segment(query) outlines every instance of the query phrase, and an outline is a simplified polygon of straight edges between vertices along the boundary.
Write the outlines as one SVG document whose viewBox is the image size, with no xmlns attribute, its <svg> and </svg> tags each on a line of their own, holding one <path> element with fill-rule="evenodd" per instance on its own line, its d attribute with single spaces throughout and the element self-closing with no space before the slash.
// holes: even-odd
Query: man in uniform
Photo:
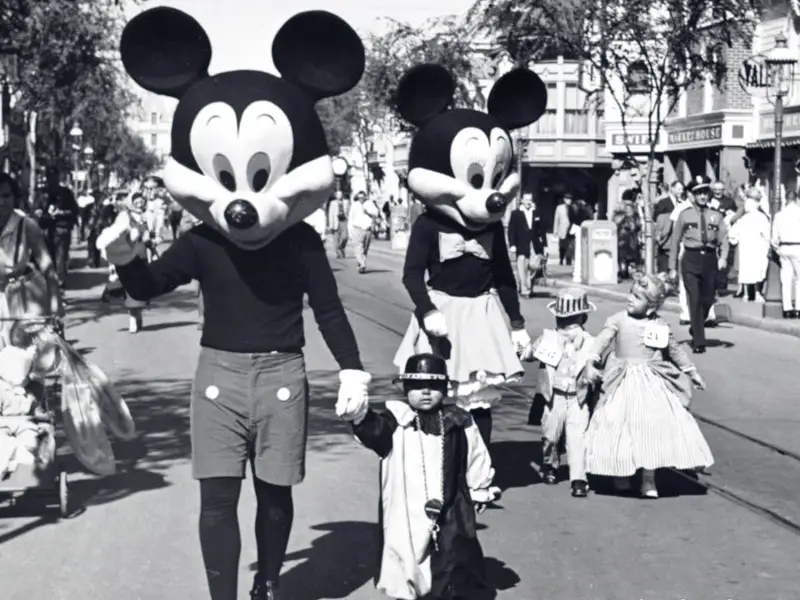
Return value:
<svg viewBox="0 0 800 600">
<path fill-rule="evenodd" d="M 722 213 L 708 206 L 710 187 L 709 178 L 701 177 L 692 185 L 690 191 L 694 197 L 692 206 L 680 212 L 674 224 L 670 253 L 670 275 L 675 280 L 677 273 L 681 245 L 684 250 L 680 262 L 682 280 L 686 289 L 691 327 L 692 347 L 694 353 L 704 353 L 706 348 L 705 322 L 714 303 L 718 271 L 726 267 L 729 244 L 728 239 L 728 228 Z"/>
</svg>

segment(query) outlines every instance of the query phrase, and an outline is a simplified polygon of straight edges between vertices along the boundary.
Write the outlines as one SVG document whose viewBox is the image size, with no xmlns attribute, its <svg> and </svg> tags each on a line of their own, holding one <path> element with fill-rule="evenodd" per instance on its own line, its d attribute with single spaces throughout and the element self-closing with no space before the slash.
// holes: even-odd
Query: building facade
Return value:
<svg viewBox="0 0 800 600">
<path fill-rule="evenodd" d="M 142 91 L 138 93 L 140 103 L 131 113 L 128 124 L 133 132 L 140 136 L 146 147 L 152 151 L 163 162 L 170 153 L 171 149 L 171 133 L 172 121 L 177 101 L 166 97 Z"/>
</svg>

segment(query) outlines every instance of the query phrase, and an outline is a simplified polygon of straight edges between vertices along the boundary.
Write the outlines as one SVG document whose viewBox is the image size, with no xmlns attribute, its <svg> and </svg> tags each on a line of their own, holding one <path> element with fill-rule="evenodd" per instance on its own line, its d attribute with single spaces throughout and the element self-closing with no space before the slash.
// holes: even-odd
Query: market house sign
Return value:
<svg viewBox="0 0 800 600">
<path fill-rule="evenodd" d="M 668 132 L 668 145 L 699 144 L 717 141 L 722 138 L 722 125 L 718 125 L 709 126 L 672 132 Z"/>
<path fill-rule="evenodd" d="M 754 55 L 744 60 L 740 68 L 738 76 L 740 86 L 745 93 L 752 95 L 764 90 L 770 86 L 769 68 L 766 63 L 765 56 L 761 55 Z"/>
</svg>

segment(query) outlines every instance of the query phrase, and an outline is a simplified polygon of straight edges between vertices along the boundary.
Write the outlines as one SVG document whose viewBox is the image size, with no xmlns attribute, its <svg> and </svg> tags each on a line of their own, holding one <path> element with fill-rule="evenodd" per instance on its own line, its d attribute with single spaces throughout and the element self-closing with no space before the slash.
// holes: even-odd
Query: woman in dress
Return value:
<svg viewBox="0 0 800 600">
<path fill-rule="evenodd" d="M 636 278 L 629 294 L 626 309 L 609 317 L 595 341 L 592 356 L 587 364 L 586 378 L 595 383 L 601 378 L 597 366 L 610 347 L 613 353 L 606 364 L 602 377 L 603 393 L 595 409 L 586 434 L 586 472 L 596 475 L 616 477 L 617 489 L 629 489 L 629 478 L 642 471 L 641 495 L 646 498 L 658 498 L 654 472 L 662 467 L 688 470 L 703 469 L 713 464 L 712 454 L 696 422 L 688 410 L 691 398 L 691 384 L 702 390 L 705 384 L 683 349 L 676 341 L 667 323 L 657 313 L 668 293 L 665 281 L 660 276 L 643 276 Z"/>
<path fill-rule="evenodd" d="M 752 195 L 748 195 L 744 202 L 744 213 L 732 226 L 729 236 L 730 243 L 736 245 L 739 258 L 739 266 L 738 279 L 740 286 L 744 287 L 744 301 L 763 301 L 762 288 L 767 275 L 770 247 L 770 220 L 759 208 L 759 201 Z"/>
</svg>

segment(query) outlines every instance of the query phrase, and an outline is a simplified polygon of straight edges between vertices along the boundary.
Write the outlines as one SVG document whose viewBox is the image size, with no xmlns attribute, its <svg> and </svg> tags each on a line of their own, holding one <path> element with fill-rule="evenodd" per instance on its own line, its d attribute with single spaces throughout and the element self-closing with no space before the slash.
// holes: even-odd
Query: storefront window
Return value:
<svg viewBox="0 0 800 600">
<path fill-rule="evenodd" d="M 540 119 L 533 125 L 532 132 L 534 134 L 554 136 L 558 131 L 557 114 L 558 96 L 558 92 L 556 84 L 547 84 L 547 91 L 548 95 L 547 104 L 547 109 Z"/>
<path fill-rule="evenodd" d="M 565 106 L 565 135 L 587 135 L 589 132 L 589 113 L 586 98 L 586 93 L 573 84 L 566 87 Z"/>
</svg>

